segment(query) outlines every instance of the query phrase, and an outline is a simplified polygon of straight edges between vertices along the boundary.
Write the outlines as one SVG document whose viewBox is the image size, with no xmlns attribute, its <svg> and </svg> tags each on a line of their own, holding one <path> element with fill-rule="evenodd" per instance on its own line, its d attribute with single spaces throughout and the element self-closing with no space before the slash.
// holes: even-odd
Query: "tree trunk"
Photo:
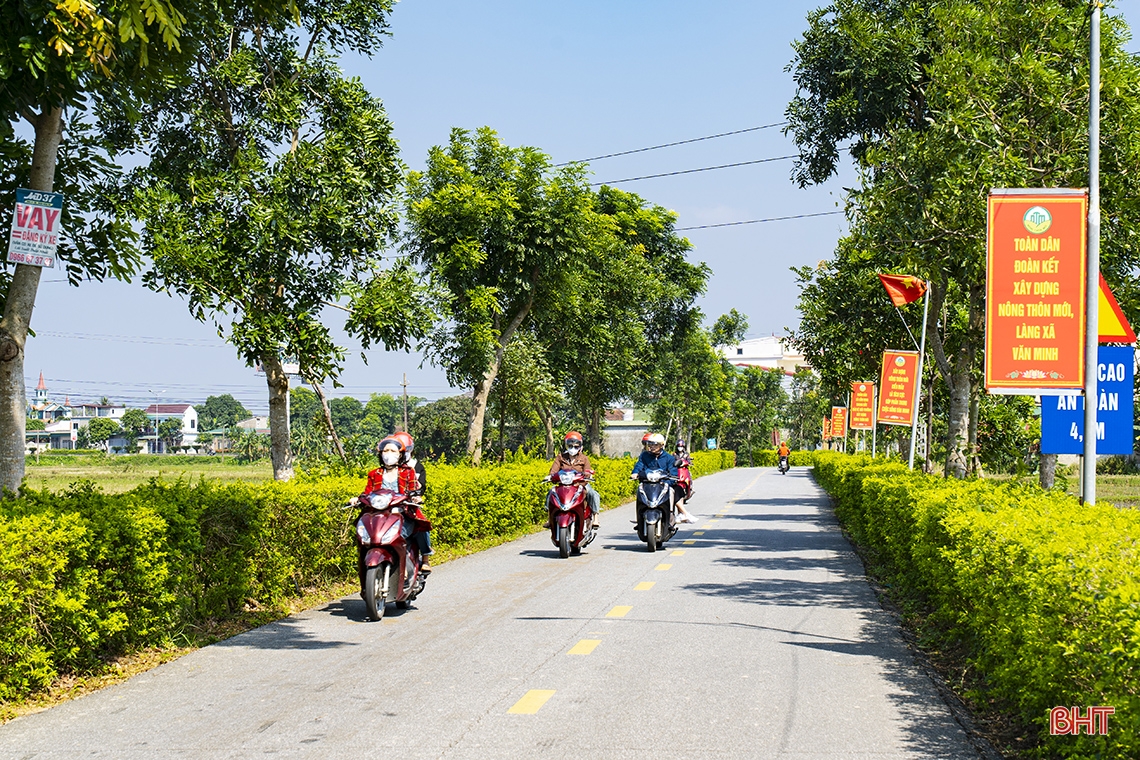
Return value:
<svg viewBox="0 0 1140 760">
<path fill-rule="evenodd" d="M 1043 454 L 1040 455 L 1040 485 L 1042 489 L 1048 490 L 1053 488 L 1055 480 L 1055 474 L 1057 462 L 1057 454 Z"/>
<path fill-rule="evenodd" d="M 542 422 L 544 427 L 545 436 L 546 456 L 547 459 L 553 459 L 555 455 L 555 445 L 553 425 L 553 415 L 550 409 L 536 403 L 536 411 Z"/>
<path fill-rule="evenodd" d="M 969 414 L 968 444 L 969 458 L 969 471 L 972 476 L 981 476 L 982 473 L 977 439 L 978 431 L 978 422 L 980 410 L 980 396 L 976 392 L 971 394 Z"/>
<path fill-rule="evenodd" d="M 963 336 L 951 359 L 947 354 L 943 337 L 938 328 L 937 320 L 928 324 L 927 341 L 931 348 L 949 394 L 946 475 L 961 479 L 965 477 L 969 466 L 970 412 L 970 403 L 973 393 L 972 371 L 977 352 L 977 343 L 984 334 L 984 285 L 973 285 L 968 292 L 968 319 L 967 334 Z M 943 313 L 946 302 L 947 282 L 935 280 L 932 285 L 931 296 L 931 309 L 937 314 Z"/>
<path fill-rule="evenodd" d="M 292 453 L 290 445 L 288 400 L 289 388 L 289 380 L 278 357 L 274 356 L 266 356 L 261 359 L 269 391 L 270 451 L 274 479 L 281 481 L 291 480 L 294 474 Z"/>
<path fill-rule="evenodd" d="M 595 409 L 590 413 L 588 433 L 590 441 L 591 455 L 598 457 L 602 456 L 602 427 L 601 425 L 602 413 L 601 409 Z"/>
<path fill-rule="evenodd" d="M 308 382 L 316 394 L 322 406 L 322 410 L 324 422 L 339 458 L 346 464 L 349 462 L 347 457 L 335 428 L 331 415 L 331 411 L 322 387 L 317 383 L 310 379 Z"/>
<path fill-rule="evenodd" d="M 489 394 L 502 362 L 506 347 L 531 310 L 533 303 L 533 287 L 530 301 L 512 319 L 504 331 L 500 331 L 495 352 L 488 367 L 473 389 L 472 411 L 468 435 L 467 451 L 474 466 L 479 466 L 481 459 L 484 421 Z M 493 328 L 498 331 L 499 319 L 496 315 Z"/>
<path fill-rule="evenodd" d="M 42 271 L 42 267 L 18 264 L 13 275 L 0 321 L 0 491 L 16 492 L 21 486 L 25 469 L 26 390 L 24 380 L 25 345 Z M 58 107 L 44 108 L 44 112 L 34 122 L 35 137 L 29 189 L 52 192 L 59 148 L 62 138 L 62 109 Z"/>
</svg>

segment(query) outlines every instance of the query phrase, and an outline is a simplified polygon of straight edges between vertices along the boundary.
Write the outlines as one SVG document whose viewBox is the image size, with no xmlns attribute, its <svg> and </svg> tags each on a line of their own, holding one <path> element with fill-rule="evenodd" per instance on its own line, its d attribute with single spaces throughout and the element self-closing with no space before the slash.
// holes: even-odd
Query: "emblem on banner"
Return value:
<svg viewBox="0 0 1140 760">
<path fill-rule="evenodd" d="M 1023 224 L 1026 230 L 1032 234 L 1043 234 L 1052 226 L 1052 217 L 1048 210 L 1040 206 L 1033 206 L 1024 213 L 1023 218 Z"/>
</svg>

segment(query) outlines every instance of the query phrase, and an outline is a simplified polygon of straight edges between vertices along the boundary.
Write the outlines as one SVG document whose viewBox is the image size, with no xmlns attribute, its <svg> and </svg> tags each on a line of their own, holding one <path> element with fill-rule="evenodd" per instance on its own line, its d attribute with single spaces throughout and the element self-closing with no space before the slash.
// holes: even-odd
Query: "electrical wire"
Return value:
<svg viewBox="0 0 1140 760">
<path fill-rule="evenodd" d="M 687 144 L 767 129 L 787 125 L 787 121 L 758 126 L 722 133 L 646 147 L 607 154 L 580 160 L 555 164 L 556 167 L 566 166 L 572 163 L 586 163 L 621 156 L 628 155 Z"/>
<path fill-rule="evenodd" d="M 841 214 L 845 213 L 843 210 L 831 211 L 767 218 L 703 225 L 675 228 L 675 231 L 683 231 L 745 225 L 752 224 L 817 217 Z"/>
<path fill-rule="evenodd" d="M 610 185 L 627 182 L 689 174 L 708 171 L 787 160 L 797 158 L 799 155 L 788 155 L 741 162 L 670 172 L 627 178 L 603 182 L 591 183 L 591 186 Z"/>
</svg>

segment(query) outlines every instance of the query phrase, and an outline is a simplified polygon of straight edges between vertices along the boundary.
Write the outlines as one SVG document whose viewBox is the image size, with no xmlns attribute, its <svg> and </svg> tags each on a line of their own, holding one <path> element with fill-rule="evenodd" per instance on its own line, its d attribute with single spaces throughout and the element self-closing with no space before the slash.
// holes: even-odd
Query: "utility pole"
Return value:
<svg viewBox="0 0 1140 760">
<path fill-rule="evenodd" d="M 1099 181 L 1100 40 L 1101 2 L 1093 0 L 1090 11 L 1090 96 L 1089 119 L 1089 202 L 1087 228 L 1086 317 L 1084 406 L 1084 428 L 1082 470 L 1082 502 L 1088 506 L 1096 503 L 1096 479 L 1098 334 L 1100 231 Z"/>
<path fill-rule="evenodd" d="M 406 371 L 403 375 L 403 380 L 402 384 L 403 390 L 403 429 L 406 433 L 408 430 L 408 405 L 407 386 Z"/>
</svg>

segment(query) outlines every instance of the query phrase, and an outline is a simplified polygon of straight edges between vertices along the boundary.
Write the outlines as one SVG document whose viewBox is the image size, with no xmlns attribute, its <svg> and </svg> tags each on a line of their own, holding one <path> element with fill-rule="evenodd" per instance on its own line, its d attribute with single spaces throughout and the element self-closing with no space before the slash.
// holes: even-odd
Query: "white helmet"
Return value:
<svg viewBox="0 0 1140 760">
<path fill-rule="evenodd" d="M 659 445 L 664 446 L 665 442 L 665 439 L 663 435 L 659 433 L 654 433 L 649 436 L 648 443 L 652 445 Z"/>
</svg>

